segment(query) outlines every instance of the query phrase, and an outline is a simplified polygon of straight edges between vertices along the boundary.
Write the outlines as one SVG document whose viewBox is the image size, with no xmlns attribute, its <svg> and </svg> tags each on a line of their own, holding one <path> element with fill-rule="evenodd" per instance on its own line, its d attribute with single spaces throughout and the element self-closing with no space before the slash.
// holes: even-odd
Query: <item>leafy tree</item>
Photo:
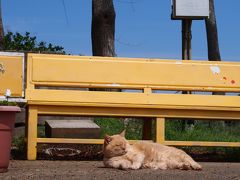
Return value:
<svg viewBox="0 0 240 180">
<path fill-rule="evenodd" d="M 42 41 L 38 43 L 37 41 L 37 37 L 35 36 L 31 36 L 29 32 L 27 32 L 23 35 L 18 32 L 15 33 L 11 32 L 7 32 L 3 39 L 4 46 L 3 46 L 5 51 L 28 51 L 33 52 L 50 53 L 65 54 L 64 48 L 60 46 L 56 46 L 50 43 L 45 43 L 47 42 Z"/>
</svg>

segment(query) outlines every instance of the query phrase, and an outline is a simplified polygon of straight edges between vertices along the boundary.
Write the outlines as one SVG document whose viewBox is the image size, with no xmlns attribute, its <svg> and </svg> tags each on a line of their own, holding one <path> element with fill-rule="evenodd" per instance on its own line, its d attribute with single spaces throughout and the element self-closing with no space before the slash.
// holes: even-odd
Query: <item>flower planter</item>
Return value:
<svg viewBox="0 0 240 180">
<path fill-rule="evenodd" d="M 11 149 L 12 133 L 14 128 L 15 118 L 16 112 L 20 112 L 21 111 L 19 107 L 15 106 L 0 106 L 0 173 L 5 172 L 7 171 L 9 163 Z"/>
</svg>

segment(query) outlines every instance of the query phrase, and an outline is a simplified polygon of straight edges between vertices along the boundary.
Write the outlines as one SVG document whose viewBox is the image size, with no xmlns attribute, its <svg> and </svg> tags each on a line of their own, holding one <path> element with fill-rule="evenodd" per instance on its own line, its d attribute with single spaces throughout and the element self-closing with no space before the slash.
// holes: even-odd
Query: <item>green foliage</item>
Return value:
<svg viewBox="0 0 240 180">
<path fill-rule="evenodd" d="M 94 122 L 102 128 L 101 134 L 101 138 L 103 138 L 105 134 L 107 134 L 111 135 L 120 133 L 123 129 L 124 131 L 124 123 L 121 119 L 117 118 L 96 118 L 95 117 Z"/>
<path fill-rule="evenodd" d="M 4 37 L 4 41 L 3 39 L 4 45 L 4 50 L 7 51 L 22 51 L 39 52 L 50 53 L 65 54 L 64 48 L 60 46 L 56 46 L 50 43 L 49 44 L 45 42 L 42 41 L 38 43 L 37 41 L 37 37 L 35 36 L 31 36 L 29 32 L 27 32 L 23 35 L 18 32 L 15 33 L 11 32 L 7 32 L 7 33 Z"/>
<path fill-rule="evenodd" d="M 132 119 L 128 120 L 121 118 L 96 118 L 95 117 L 94 122 L 100 126 L 102 130 L 101 133 L 100 137 L 103 138 L 105 134 L 114 135 L 114 134 L 118 134 L 124 130 L 125 128 L 126 130 L 126 138 L 134 140 L 134 139 L 139 140 L 142 138 L 142 121 L 138 119 Z"/>
<path fill-rule="evenodd" d="M 6 100 L 2 100 L 4 101 L 0 101 L 0 106 L 17 106 L 17 103 L 15 102 L 9 102 Z"/>
<path fill-rule="evenodd" d="M 40 125 L 40 127 L 39 125 L 37 129 L 39 130 L 37 130 L 38 134 L 37 136 L 41 138 L 45 138 L 46 137 L 45 134 L 45 126 L 44 125 Z"/>
<path fill-rule="evenodd" d="M 22 152 L 23 154 L 25 147 L 25 137 L 23 136 L 18 137 L 14 138 L 12 144 L 17 147 L 18 151 Z"/>
<path fill-rule="evenodd" d="M 195 121 L 195 124 L 193 129 L 189 129 L 184 131 L 181 130 L 181 122 L 176 120 L 169 120 L 167 121 L 166 122 L 166 139 L 169 140 L 190 141 L 218 141 L 235 142 L 239 142 L 240 137 L 239 130 L 239 126 L 230 126 L 222 125 L 225 123 L 219 122 L 211 122 L 210 124 L 207 122 L 199 121 Z"/>
</svg>

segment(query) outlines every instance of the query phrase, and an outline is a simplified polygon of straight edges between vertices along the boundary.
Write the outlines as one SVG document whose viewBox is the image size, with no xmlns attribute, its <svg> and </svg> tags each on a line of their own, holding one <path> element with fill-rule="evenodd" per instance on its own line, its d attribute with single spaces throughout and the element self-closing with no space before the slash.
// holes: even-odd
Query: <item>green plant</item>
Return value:
<svg viewBox="0 0 240 180">
<path fill-rule="evenodd" d="M 0 106 L 17 106 L 17 103 L 15 102 L 10 102 L 6 100 L 2 100 L 4 101 L 0 101 Z"/>
<path fill-rule="evenodd" d="M 195 124 L 193 129 L 192 130 L 190 129 L 182 131 L 181 128 L 181 122 L 176 120 L 167 120 L 166 123 L 166 140 L 188 141 L 217 141 L 234 142 L 238 142 L 240 137 L 239 132 L 239 125 L 231 126 L 226 126 L 221 122 L 211 122 L 211 126 L 209 126 L 209 123 L 201 121 L 195 121 Z"/>
<path fill-rule="evenodd" d="M 14 138 L 12 144 L 17 147 L 17 150 L 21 152 L 24 152 L 25 146 L 25 137 L 24 136 L 21 136 Z"/>
<path fill-rule="evenodd" d="M 17 103 L 15 102 L 11 102 L 9 101 L 9 97 L 11 97 L 11 91 L 8 89 L 7 89 L 4 95 L 6 100 L 1 100 L 0 102 L 0 106 L 17 106 Z"/>
<path fill-rule="evenodd" d="M 99 117 L 94 119 L 94 122 L 100 126 L 102 130 L 101 133 L 100 138 L 103 138 L 105 134 L 109 134 L 111 135 L 120 133 L 122 130 L 126 129 L 126 138 L 129 139 L 136 140 L 140 140 L 142 137 L 142 122 L 140 119 L 130 118 L 132 119 L 122 118 L 107 118 L 103 117 L 99 118 Z"/>
</svg>

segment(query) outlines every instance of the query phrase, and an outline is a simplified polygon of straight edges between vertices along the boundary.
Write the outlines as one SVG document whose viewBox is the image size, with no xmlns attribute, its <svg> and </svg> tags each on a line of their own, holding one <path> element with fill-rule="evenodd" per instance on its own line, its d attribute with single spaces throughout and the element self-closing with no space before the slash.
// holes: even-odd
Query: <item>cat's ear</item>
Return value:
<svg viewBox="0 0 240 180">
<path fill-rule="evenodd" d="M 123 137 L 125 137 L 126 131 L 127 130 L 123 130 L 119 135 Z"/>
<path fill-rule="evenodd" d="M 112 137 L 107 134 L 105 134 L 104 139 L 104 141 L 108 144 L 112 141 Z"/>
</svg>

